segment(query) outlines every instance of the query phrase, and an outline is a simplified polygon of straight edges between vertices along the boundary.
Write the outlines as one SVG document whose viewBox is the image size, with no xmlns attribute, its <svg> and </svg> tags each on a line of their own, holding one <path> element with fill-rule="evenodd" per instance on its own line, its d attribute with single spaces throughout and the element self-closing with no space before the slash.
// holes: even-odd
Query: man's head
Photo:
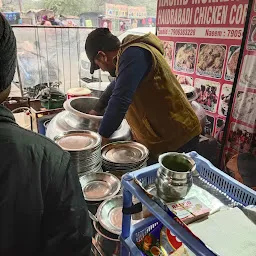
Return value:
<svg viewBox="0 0 256 256">
<path fill-rule="evenodd" d="M 91 63 L 91 71 L 90 69 L 91 74 L 93 74 L 95 70 L 99 69 L 99 68 L 110 73 L 111 76 L 115 76 L 115 65 L 113 61 L 114 57 L 116 56 L 118 51 L 120 47 L 120 43 L 119 39 L 110 32 L 108 28 L 98 28 L 90 33 L 87 38 L 85 45 L 85 47 L 86 53 Z"/>
<path fill-rule="evenodd" d="M 11 84 L 12 81 L 15 73 L 16 63 L 17 52 L 16 45 L 16 40 L 13 32 L 9 24 L 0 12 L 0 103 L 1 103 L 6 100 L 10 92 Z"/>
</svg>

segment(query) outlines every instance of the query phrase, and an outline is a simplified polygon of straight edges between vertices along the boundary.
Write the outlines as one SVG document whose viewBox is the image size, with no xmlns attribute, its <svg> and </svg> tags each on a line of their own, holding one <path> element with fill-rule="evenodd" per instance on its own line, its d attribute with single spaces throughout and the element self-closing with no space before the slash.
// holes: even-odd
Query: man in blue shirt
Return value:
<svg viewBox="0 0 256 256">
<path fill-rule="evenodd" d="M 100 68 L 104 71 L 108 71 L 113 76 L 117 76 L 116 81 L 112 82 L 102 96 L 92 113 L 97 114 L 102 113 L 107 106 L 99 131 L 100 134 L 103 138 L 103 143 L 107 142 L 109 137 L 116 131 L 125 116 L 132 129 L 133 134 L 136 140 L 148 147 L 151 152 L 156 156 L 161 153 L 168 151 L 189 151 L 194 149 L 198 142 L 198 136 L 201 131 L 201 126 L 179 83 L 166 62 L 163 55 L 163 47 L 161 42 L 154 34 L 148 34 L 141 37 L 137 36 L 127 36 L 121 46 L 119 39 L 115 36 L 106 28 L 99 28 L 90 33 L 86 41 L 85 47 L 87 55 L 91 62 L 91 73 Z M 174 137 L 174 129 L 176 129 L 176 134 Z"/>
</svg>

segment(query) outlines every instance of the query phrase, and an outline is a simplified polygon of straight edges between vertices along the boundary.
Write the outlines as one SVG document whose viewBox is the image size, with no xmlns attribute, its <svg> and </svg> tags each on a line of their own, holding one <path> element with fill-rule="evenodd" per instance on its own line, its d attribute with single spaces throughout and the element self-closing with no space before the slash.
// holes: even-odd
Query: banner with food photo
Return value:
<svg viewBox="0 0 256 256">
<path fill-rule="evenodd" d="M 229 102 L 236 70 L 244 28 L 248 7 L 249 0 L 231 1 L 232 0 L 222 1 L 182 0 L 183 1 L 169 1 L 159 0 L 157 11 L 157 35 L 164 42 L 166 59 L 181 85 L 191 85 L 195 87 L 198 95 L 197 101 L 204 107 L 209 118 L 215 124 L 217 119 L 221 118 L 225 121 L 227 115 Z M 207 129 L 214 136 L 217 129 L 215 125 L 212 129 Z M 172 49 L 172 60 L 168 57 L 167 53 Z M 166 42 L 171 42 L 170 46 Z"/>
<path fill-rule="evenodd" d="M 235 1 L 231 0 L 221 1 L 184 0 L 178 1 L 171 1 L 159 0 L 157 11 L 157 35 L 163 41 L 172 41 L 174 46 L 172 63 L 171 68 L 181 85 L 193 85 L 197 92 L 197 101 L 205 108 L 207 115 L 207 120 L 204 133 L 213 135 L 222 145 L 222 163 L 227 162 L 229 157 L 233 159 L 234 155 L 240 156 L 239 152 L 246 152 L 250 154 L 255 154 L 256 140 L 255 132 L 256 128 L 256 0 L 243 0 Z M 244 35 L 246 35 L 246 47 L 244 43 Z M 250 21 L 248 26 L 248 15 L 250 15 Z"/>
<path fill-rule="evenodd" d="M 173 56 L 174 44 L 172 41 L 163 41 L 164 49 L 164 55 L 166 60 L 170 67 L 172 67 Z"/>
</svg>

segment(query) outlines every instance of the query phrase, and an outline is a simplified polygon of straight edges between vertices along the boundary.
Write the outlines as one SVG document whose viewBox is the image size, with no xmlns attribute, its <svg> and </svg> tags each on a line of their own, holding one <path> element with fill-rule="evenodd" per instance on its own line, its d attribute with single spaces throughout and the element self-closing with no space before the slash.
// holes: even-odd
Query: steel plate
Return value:
<svg viewBox="0 0 256 256">
<path fill-rule="evenodd" d="M 80 177 L 80 181 L 84 196 L 85 200 L 90 201 L 102 201 L 111 198 L 116 195 L 119 191 L 121 187 L 121 183 L 117 177 L 109 173 L 104 173 L 102 172 L 98 173 L 94 172 L 96 173 L 90 173 Z"/>
<path fill-rule="evenodd" d="M 99 135 L 97 133 L 90 131 L 69 131 L 67 132 L 66 132 L 61 135 L 55 137 L 54 140 L 57 144 L 65 150 L 68 151 L 76 151 L 87 150 L 92 149 L 96 147 L 101 143 L 101 139 Z"/>
<path fill-rule="evenodd" d="M 107 145 L 102 148 L 102 155 L 103 159 L 109 162 L 115 163 L 118 164 L 132 164 L 137 163 L 143 161 L 148 157 L 149 153 L 148 149 L 144 146 L 138 143 L 134 142 L 115 142 L 117 143 L 112 143 Z"/>
<path fill-rule="evenodd" d="M 101 226 L 108 231 L 114 234 L 120 235 L 121 234 L 122 226 L 122 217 L 123 197 L 121 196 L 116 196 L 112 198 L 104 201 L 99 207 L 97 211 L 97 218 Z"/>
</svg>

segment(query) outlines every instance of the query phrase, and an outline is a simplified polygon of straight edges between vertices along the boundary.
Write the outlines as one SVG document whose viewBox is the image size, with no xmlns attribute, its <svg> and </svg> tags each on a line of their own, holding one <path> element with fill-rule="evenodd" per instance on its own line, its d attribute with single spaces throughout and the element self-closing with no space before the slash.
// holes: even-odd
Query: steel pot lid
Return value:
<svg viewBox="0 0 256 256">
<path fill-rule="evenodd" d="M 87 119 L 96 120 L 102 120 L 103 116 L 97 116 L 89 114 L 88 113 L 92 110 L 93 110 L 99 98 L 95 97 L 78 97 L 74 98 L 70 98 L 70 99 L 65 101 L 63 105 L 64 109 L 76 116 Z"/>
<path fill-rule="evenodd" d="M 89 83 L 86 85 L 88 89 L 89 88 L 90 90 L 103 91 L 101 92 L 105 91 L 105 90 L 109 85 L 111 83 L 107 82 L 92 82 L 94 83 Z"/>
<path fill-rule="evenodd" d="M 101 172 L 103 173 L 90 173 L 80 177 L 80 182 L 84 196 L 85 200 L 88 201 L 94 201 L 92 202 L 102 201 L 111 198 L 116 195 L 119 191 L 121 187 L 121 183 L 119 179 L 115 176 L 109 173 L 105 173 Z"/>
<path fill-rule="evenodd" d="M 130 164 L 139 163 L 143 161 L 148 157 L 149 153 L 148 149 L 144 146 L 141 144 L 134 142 L 128 141 L 124 141 L 126 142 L 117 142 L 105 145 L 102 149 L 102 156 L 104 160 L 111 163 L 120 164 Z"/>
<path fill-rule="evenodd" d="M 103 228 L 112 233 L 118 235 L 120 235 L 122 230 L 122 215 L 123 201 L 123 197 L 121 196 L 116 196 L 112 198 L 104 201 L 105 202 L 102 202 L 97 211 L 97 217 L 98 221 Z"/>
<path fill-rule="evenodd" d="M 67 131 L 69 132 L 64 132 L 64 133 L 55 137 L 54 140 L 61 148 L 67 151 L 78 151 L 87 150 L 95 148 L 100 145 L 101 141 L 101 137 L 96 133 L 91 131 Z"/>
</svg>

